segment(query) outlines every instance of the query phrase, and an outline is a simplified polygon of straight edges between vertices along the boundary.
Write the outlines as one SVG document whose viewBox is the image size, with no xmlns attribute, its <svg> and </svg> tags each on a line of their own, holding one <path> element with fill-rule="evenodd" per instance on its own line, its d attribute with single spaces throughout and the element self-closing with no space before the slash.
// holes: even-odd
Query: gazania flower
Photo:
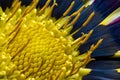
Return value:
<svg viewBox="0 0 120 80">
<path fill-rule="evenodd" d="M 120 80 L 120 64 L 119 60 L 120 56 L 120 38 L 119 34 L 120 26 L 120 1 L 118 0 L 60 0 L 32 0 L 34 1 L 26 0 L 20 0 L 22 1 L 16 0 L 15 1 L 9 0 L 4 1 L 0 0 L 0 5 L 2 6 L 0 9 L 0 79 L 5 80 Z"/>
</svg>

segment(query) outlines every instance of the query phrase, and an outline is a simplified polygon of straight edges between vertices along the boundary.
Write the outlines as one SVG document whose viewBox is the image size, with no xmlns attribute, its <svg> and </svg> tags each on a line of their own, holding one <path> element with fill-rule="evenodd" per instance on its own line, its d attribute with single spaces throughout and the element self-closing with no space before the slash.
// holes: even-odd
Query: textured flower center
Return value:
<svg viewBox="0 0 120 80">
<path fill-rule="evenodd" d="M 16 37 L 11 41 L 14 41 L 10 43 L 7 50 L 8 51 L 7 53 L 11 54 L 12 58 L 12 62 L 16 65 L 16 70 L 18 70 L 22 73 L 27 77 L 29 76 L 34 77 L 37 79 L 39 79 L 40 76 L 40 79 L 49 78 L 52 74 L 54 78 L 55 77 L 60 76 L 60 73 L 62 77 L 64 72 L 65 74 L 66 69 L 64 67 L 68 66 L 66 65 L 71 66 L 66 63 L 71 61 L 65 53 L 66 51 L 64 47 L 65 45 L 63 41 L 58 38 L 57 38 L 44 27 L 46 26 L 40 25 L 35 25 L 40 22 L 34 22 L 31 27 L 25 29 L 24 26 L 19 32 Z M 28 25 L 29 26 L 32 24 Z M 60 69 L 62 70 L 57 70 Z"/>
<path fill-rule="evenodd" d="M 1 8 L 0 12 L 1 18 L 0 25 L 1 23 L 0 32 L 0 41 L 1 39 L 0 46 L 0 75 L 0 79 L 15 80 L 64 80 L 79 79 L 79 80 L 85 75 L 89 73 L 91 71 L 88 69 L 83 69 L 86 65 L 88 62 L 92 60 L 90 56 L 93 51 L 99 46 L 102 40 L 101 38 L 96 44 L 91 46 L 89 51 L 84 54 L 80 54 L 78 50 L 77 50 L 80 45 L 85 43 L 93 32 L 92 29 L 88 34 L 84 34 L 79 38 L 75 40 L 71 37 L 77 32 L 76 30 L 73 34 L 69 34 L 71 30 L 73 25 L 77 20 L 81 14 L 77 14 L 83 9 L 80 9 L 74 13 L 70 16 L 66 16 L 72 7 L 74 3 L 73 1 L 70 6 L 63 15 L 67 17 L 61 17 L 61 18 L 57 20 L 53 18 L 50 16 L 53 9 L 57 4 L 55 0 L 54 1 L 53 5 L 51 7 L 47 7 L 50 2 L 50 0 L 48 0 L 41 10 L 35 8 L 38 2 L 38 0 L 33 0 L 32 4 L 25 8 L 24 6 L 20 6 L 20 1 L 16 0 L 11 7 L 11 8 L 3 12 Z M 83 25 L 83 27 L 88 23 L 90 19 L 94 14 L 94 12 L 93 12 L 90 17 Z M 71 18 L 74 17 L 76 18 L 74 19 L 70 23 L 70 18 Z"/>
</svg>

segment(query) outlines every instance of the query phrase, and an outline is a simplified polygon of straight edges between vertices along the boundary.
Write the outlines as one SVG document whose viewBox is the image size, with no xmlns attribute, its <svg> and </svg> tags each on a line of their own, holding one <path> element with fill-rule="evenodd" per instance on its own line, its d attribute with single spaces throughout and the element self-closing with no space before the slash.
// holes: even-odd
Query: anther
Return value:
<svg viewBox="0 0 120 80">
<path fill-rule="evenodd" d="M 84 44 L 90 37 L 93 32 L 93 30 L 90 30 L 90 31 L 87 35 L 83 41 L 80 42 L 83 44 Z"/>
<path fill-rule="evenodd" d="M 95 14 L 93 11 L 88 18 L 82 25 L 82 26 L 72 33 L 71 36 L 73 36 L 75 34 L 87 25 L 91 20 Z"/>
<path fill-rule="evenodd" d="M 9 33 L 9 37 L 12 33 L 16 32 L 16 31 L 20 26 L 23 20 L 23 18 L 20 18 L 19 21 L 17 21 L 15 28 Z"/>
<path fill-rule="evenodd" d="M 15 33 L 15 35 L 14 33 L 12 38 L 11 39 L 12 34 L 10 37 L 11 38 L 8 44 L 9 45 L 15 38 L 19 32 L 20 31 L 20 27 L 18 27 L 18 28 Z"/>
<path fill-rule="evenodd" d="M 76 16 L 77 14 L 82 12 L 85 8 L 84 4 L 79 10 L 70 15 L 72 17 Z"/>
<path fill-rule="evenodd" d="M 47 16 L 51 15 L 52 11 L 53 11 L 54 7 L 58 5 L 56 2 L 56 0 L 54 0 L 54 2 L 50 9 L 46 15 Z"/>
<path fill-rule="evenodd" d="M 65 16 L 70 12 L 74 5 L 75 1 L 73 1 L 68 8 L 63 14 L 63 16 Z"/>
<path fill-rule="evenodd" d="M 92 12 L 89 16 L 87 20 L 82 24 L 83 27 L 87 25 L 92 19 L 95 14 L 95 12 Z"/>
<path fill-rule="evenodd" d="M 77 15 L 73 20 L 72 22 L 71 20 L 71 23 L 67 25 L 68 27 L 74 25 L 80 16 L 80 13 L 78 14 Z"/>
<path fill-rule="evenodd" d="M 20 17 L 17 21 L 18 23 L 20 19 L 32 11 L 37 5 L 39 1 L 40 0 L 33 0 L 32 5 L 27 7 L 24 11 Z"/>
<path fill-rule="evenodd" d="M 16 1 L 15 5 L 14 3 L 15 6 L 12 13 L 8 18 L 6 22 L 8 22 L 14 15 L 18 10 L 20 7 L 21 2 L 20 2 L 17 0 Z"/>
<path fill-rule="evenodd" d="M 71 19 L 71 17 L 69 15 L 63 26 L 61 27 L 64 29 L 68 27 L 67 25 L 68 25 Z"/>
<path fill-rule="evenodd" d="M 37 5 L 39 1 L 40 0 L 33 0 L 33 2 L 30 8 L 27 9 L 26 12 L 27 13 L 31 12 Z"/>
<path fill-rule="evenodd" d="M 87 34 L 83 34 L 83 36 L 74 41 L 72 44 L 73 45 L 75 49 L 79 47 L 81 45 L 85 43 L 90 37 L 93 32 L 93 30 L 92 30 Z"/>
<path fill-rule="evenodd" d="M 80 66 L 84 66 L 87 65 L 91 60 L 95 60 L 90 57 L 94 50 L 102 43 L 103 39 L 100 39 L 96 44 L 96 45 L 93 44 L 90 48 L 90 49 L 87 53 L 87 55 L 82 65 Z"/>
<path fill-rule="evenodd" d="M 42 8 L 43 9 L 39 9 L 41 10 L 37 13 L 41 14 L 49 5 L 51 1 L 52 0 L 48 0 Z"/>
<path fill-rule="evenodd" d="M 93 51 L 102 43 L 103 39 L 102 39 L 98 40 L 98 41 L 95 46 L 93 45 L 91 46 L 90 51 Z"/>
<path fill-rule="evenodd" d="M 70 71 L 68 75 L 66 75 L 66 79 L 67 78 L 72 75 L 73 72 L 75 67 L 75 63 L 72 63 L 72 65 Z"/>
<path fill-rule="evenodd" d="M 81 27 L 79 28 L 69 35 L 71 35 L 72 36 L 82 29 L 84 27 Z"/>
<path fill-rule="evenodd" d="M 83 35 L 77 39 L 72 43 L 72 45 L 77 44 L 85 38 L 86 34 Z"/>
<path fill-rule="evenodd" d="M 11 8 L 14 8 L 19 2 L 19 0 L 14 0 L 13 4 L 12 4 Z"/>
</svg>

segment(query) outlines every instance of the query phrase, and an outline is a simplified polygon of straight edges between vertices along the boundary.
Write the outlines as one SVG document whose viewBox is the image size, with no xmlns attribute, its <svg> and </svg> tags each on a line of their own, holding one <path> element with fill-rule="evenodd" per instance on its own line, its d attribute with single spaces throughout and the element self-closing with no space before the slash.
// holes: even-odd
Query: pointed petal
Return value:
<svg viewBox="0 0 120 80">
<path fill-rule="evenodd" d="M 93 69 L 91 73 L 86 76 L 83 77 L 83 80 L 119 80 L 120 78 L 120 74 L 118 73 L 117 72 L 117 71 L 113 69 L 109 70 Z"/>
<path fill-rule="evenodd" d="M 119 7 L 120 7 L 120 0 L 95 0 L 94 4 L 92 5 L 94 5 L 94 9 L 105 17 L 107 16 L 112 12 Z"/>
<path fill-rule="evenodd" d="M 118 8 L 107 17 L 99 24 L 101 25 L 107 25 L 114 21 L 115 20 L 120 18 L 120 7 Z"/>
<path fill-rule="evenodd" d="M 112 60 L 108 59 L 107 61 L 106 57 L 104 60 L 98 60 L 92 61 L 89 63 L 88 64 L 86 67 L 88 68 L 95 69 L 107 70 L 110 69 L 116 69 L 120 67 L 120 61 L 118 60 Z"/>
</svg>

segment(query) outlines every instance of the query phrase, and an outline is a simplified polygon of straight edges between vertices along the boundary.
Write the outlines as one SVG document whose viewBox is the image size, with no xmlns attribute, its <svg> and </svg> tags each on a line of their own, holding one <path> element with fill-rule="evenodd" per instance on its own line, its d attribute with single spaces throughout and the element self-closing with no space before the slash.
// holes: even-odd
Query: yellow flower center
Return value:
<svg viewBox="0 0 120 80">
<path fill-rule="evenodd" d="M 0 23 L 0 53 L 0 79 L 9 80 L 75 80 L 79 79 L 78 80 L 82 79 L 82 77 L 86 75 L 92 70 L 83 68 L 87 65 L 88 62 L 92 60 L 90 56 L 93 51 L 99 46 L 102 41 L 102 39 L 99 40 L 96 44 L 91 46 L 89 51 L 81 55 L 79 51 L 78 52 L 78 47 L 86 42 L 92 33 L 94 31 L 92 30 L 87 34 L 83 34 L 82 36 L 75 40 L 72 37 L 79 29 L 73 33 L 71 35 L 70 32 L 74 24 L 80 16 L 80 12 L 84 9 L 85 6 L 84 6 L 70 16 L 66 16 L 69 12 L 74 4 L 74 0 L 70 6 L 63 15 L 65 17 L 62 17 L 57 20 L 56 19 L 51 17 L 51 14 L 53 9 L 57 4 L 55 0 L 54 1 L 53 5 L 49 8 L 48 6 L 51 0 L 48 0 L 41 10 L 35 8 L 39 0 L 33 0 L 32 4 L 26 7 L 24 6 L 20 6 L 20 4 L 19 0 L 15 0 L 13 4 L 10 9 L 6 9 L 4 13 L 1 8 L 0 11 L 1 18 Z M 89 17 L 87 21 L 82 25 L 84 27 L 91 19 L 94 14 L 94 11 Z M 71 17 L 75 17 L 71 23 L 70 21 Z"/>
</svg>

